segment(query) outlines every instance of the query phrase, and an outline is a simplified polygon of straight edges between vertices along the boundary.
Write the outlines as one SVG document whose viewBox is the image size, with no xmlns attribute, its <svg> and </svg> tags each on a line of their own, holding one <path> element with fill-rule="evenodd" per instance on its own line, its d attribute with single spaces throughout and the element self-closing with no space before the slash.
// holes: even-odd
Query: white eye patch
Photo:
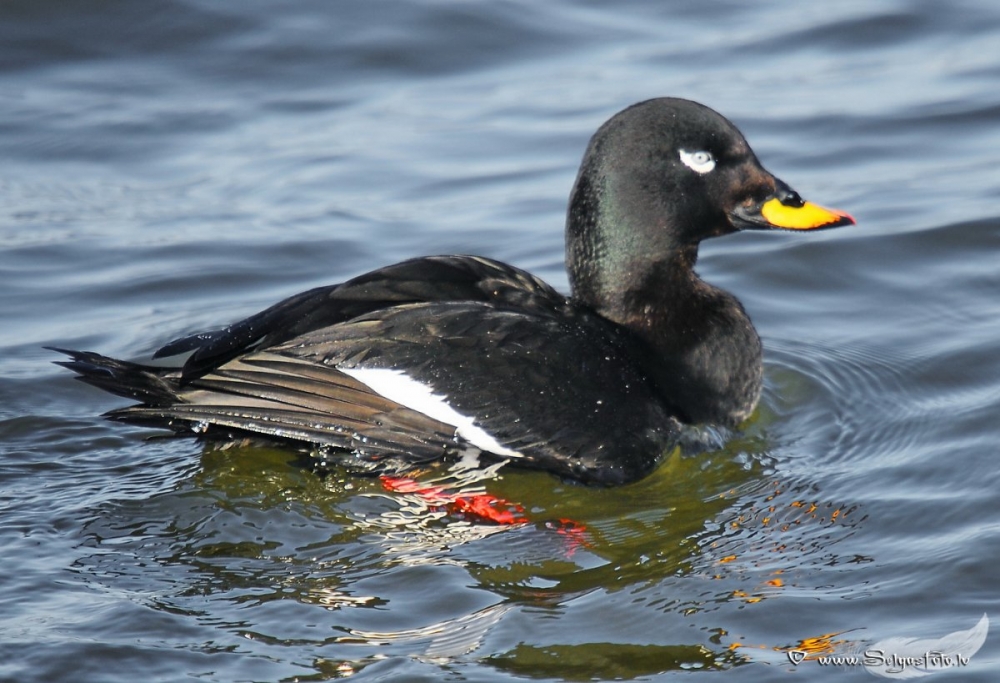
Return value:
<svg viewBox="0 0 1000 683">
<path fill-rule="evenodd" d="M 711 153 L 706 151 L 697 151 L 691 152 L 681 149 L 679 152 L 679 156 L 682 163 L 696 172 L 700 174 L 704 174 L 713 170 L 716 164 L 715 160 Z"/>
</svg>

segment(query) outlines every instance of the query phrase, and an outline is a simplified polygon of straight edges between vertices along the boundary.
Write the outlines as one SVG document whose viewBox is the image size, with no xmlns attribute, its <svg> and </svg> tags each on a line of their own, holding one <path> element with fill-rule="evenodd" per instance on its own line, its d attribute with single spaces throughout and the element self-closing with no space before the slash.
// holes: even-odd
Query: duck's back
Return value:
<svg viewBox="0 0 1000 683">
<path fill-rule="evenodd" d="M 634 358 L 638 357 L 631 334 L 554 291 L 520 270 L 484 259 L 435 257 L 430 263 L 411 262 L 395 271 L 298 296 L 226 329 L 169 344 L 166 351 L 198 349 L 182 373 L 113 361 L 93 354 L 76 357 L 74 368 L 110 389 L 144 402 L 112 413 L 114 419 L 187 431 L 206 429 L 216 435 L 254 433 L 344 448 L 368 460 L 404 456 L 412 462 L 480 452 L 488 460 L 506 459 L 519 466 L 542 469 L 588 483 L 614 484 L 635 480 L 652 470 L 676 435 L 677 423 Z M 418 285 L 406 276 L 442 268 L 451 278 L 433 289 L 424 276 Z M 306 301 L 311 314 L 309 330 L 275 342 L 305 322 L 296 312 Z M 134 385 L 154 382 L 161 390 L 137 391 Z"/>
</svg>

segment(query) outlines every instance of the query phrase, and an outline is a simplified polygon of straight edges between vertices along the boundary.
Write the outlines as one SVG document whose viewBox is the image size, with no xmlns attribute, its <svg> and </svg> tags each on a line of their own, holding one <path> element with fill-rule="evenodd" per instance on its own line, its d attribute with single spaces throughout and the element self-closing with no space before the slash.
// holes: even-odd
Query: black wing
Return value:
<svg viewBox="0 0 1000 683">
<path fill-rule="evenodd" d="M 370 461 L 390 457 L 420 462 L 483 447 L 463 435 L 454 422 L 397 397 L 385 396 L 364 381 L 364 370 L 393 370 L 418 383 L 488 435 L 497 446 L 494 455 L 524 467 L 542 469 L 585 482 L 612 484 L 634 480 L 648 473 L 676 439 L 678 424 L 633 358 L 640 356 L 632 336 L 522 271 L 485 259 L 451 256 L 408 261 L 346 282 L 297 295 L 226 329 L 180 340 L 165 347 L 158 356 L 196 349 L 184 368 L 154 368 L 83 352 L 67 352 L 73 359 L 62 364 L 78 372 L 82 380 L 141 403 L 108 413 L 112 419 L 198 433 L 230 430 L 346 449 Z"/>
<path fill-rule="evenodd" d="M 586 482 L 617 483 L 633 480 L 650 472 L 676 437 L 678 427 L 645 375 L 629 360 L 637 354 L 631 338 L 591 312 L 571 306 L 528 312 L 488 302 L 443 302 L 399 306 L 378 311 L 295 338 L 286 343 L 240 359 L 240 364 L 285 371 L 292 386 L 310 373 L 383 369 L 396 370 L 425 386 L 463 416 L 473 417 L 475 424 L 501 445 L 514 465 L 546 470 Z M 216 383 L 233 373 L 229 364 L 193 383 L 232 390 Z M 257 386 L 243 386 L 250 394 L 261 391 Z M 454 445 L 463 446 L 459 433 Z"/>
<path fill-rule="evenodd" d="M 319 446 L 330 446 L 347 450 L 371 462 L 389 458 L 418 463 L 441 458 L 456 447 L 454 427 L 390 401 L 334 368 L 263 351 L 246 358 L 231 361 L 215 372 L 182 386 L 179 370 L 131 363 L 92 353 L 53 348 L 72 359 L 57 363 L 76 372 L 81 381 L 142 403 L 108 412 L 105 417 L 129 423 L 171 429 L 182 434 L 200 434 L 217 439 L 257 434 Z"/>
<path fill-rule="evenodd" d="M 470 256 L 437 256 L 412 259 L 365 274 L 341 284 L 316 288 L 288 298 L 263 311 L 220 330 L 194 335 L 173 341 L 157 351 L 154 359 L 195 351 L 184 364 L 180 381 L 189 382 L 253 349 L 264 349 L 316 330 L 331 326 L 380 309 L 411 303 L 452 301 L 488 301 L 529 311 L 565 305 L 567 299 L 548 285 L 526 272 L 493 260 Z"/>
</svg>

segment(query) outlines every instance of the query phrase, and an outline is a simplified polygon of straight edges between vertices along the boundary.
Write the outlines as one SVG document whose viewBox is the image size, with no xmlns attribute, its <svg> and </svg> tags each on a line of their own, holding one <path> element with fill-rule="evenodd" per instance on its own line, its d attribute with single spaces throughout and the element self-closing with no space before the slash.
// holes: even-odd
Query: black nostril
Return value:
<svg viewBox="0 0 1000 683">
<path fill-rule="evenodd" d="M 804 205 L 804 201 L 798 193 L 783 183 L 779 183 L 774 194 L 782 205 L 793 208 L 800 208 Z"/>
</svg>

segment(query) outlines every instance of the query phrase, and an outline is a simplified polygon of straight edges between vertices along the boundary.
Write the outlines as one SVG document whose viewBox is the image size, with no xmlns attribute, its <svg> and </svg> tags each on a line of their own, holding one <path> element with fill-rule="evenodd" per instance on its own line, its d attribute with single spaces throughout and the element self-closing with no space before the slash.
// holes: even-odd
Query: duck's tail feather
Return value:
<svg viewBox="0 0 1000 683">
<path fill-rule="evenodd" d="M 135 400 L 151 406 L 168 405 L 180 400 L 177 369 L 148 366 L 115 359 L 91 352 L 71 350 L 55 347 L 44 347 L 67 356 L 72 360 L 55 362 L 77 373 L 76 379 L 119 396 Z"/>
</svg>

